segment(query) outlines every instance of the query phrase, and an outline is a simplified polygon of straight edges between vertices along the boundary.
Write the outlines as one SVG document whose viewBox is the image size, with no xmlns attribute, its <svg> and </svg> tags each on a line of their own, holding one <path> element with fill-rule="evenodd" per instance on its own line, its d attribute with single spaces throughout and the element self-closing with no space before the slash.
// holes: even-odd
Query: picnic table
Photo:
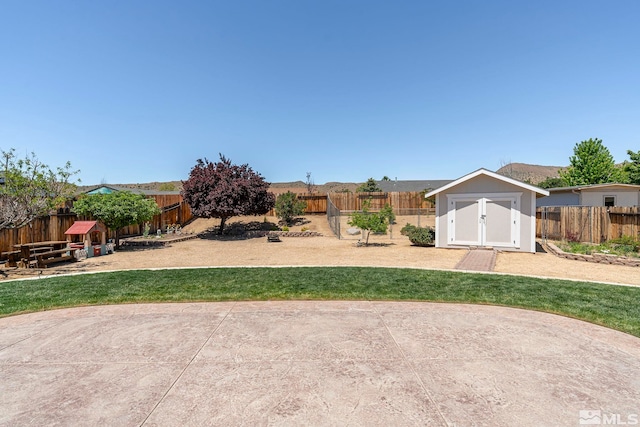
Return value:
<svg viewBox="0 0 640 427">
<path fill-rule="evenodd" d="M 14 245 L 20 252 L 20 259 L 24 267 L 33 267 L 46 268 L 47 264 L 64 261 L 74 260 L 73 249 L 68 246 L 70 242 L 64 241 L 46 241 L 44 242 L 38 242 Z"/>
</svg>

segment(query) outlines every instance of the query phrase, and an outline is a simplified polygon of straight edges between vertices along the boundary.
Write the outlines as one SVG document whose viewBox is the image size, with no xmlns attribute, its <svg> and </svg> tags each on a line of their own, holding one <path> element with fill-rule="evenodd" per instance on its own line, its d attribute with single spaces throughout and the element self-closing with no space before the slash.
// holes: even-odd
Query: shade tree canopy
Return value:
<svg viewBox="0 0 640 427">
<path fill-rule="evenodd" d="M 255 172 L 246 164 L 240 165 L 232 164 L 231 160 L 220 154 L 220 161 L 213 163 L 206 159 L 198 159 L 196 164 L 190 172 L 189 178 L 183 182 L 182 194 L 195 216 L 206 218 L 219 218 L 221 222 L 219 232 L 223 233 L 225 224 L 228 219 L 235 216 L 250 215 L 264 215 L 275 206 L 275 195 L 269 191 L 269 185 L 259 173 Z"/>
<path fill-rule="evenodd" d="M 574 148 L 574 155 L 570 157 L 570 165 L 566 170 L 560 171 L 560 177 L 562 178 L 564 185 L 569 186 L 597 184 L 620 182 L 623 178 L 621 169 L 616 166 L 613 157 L 608 150 L 603 144 L 601 139 L 596 138 L 592 138 L 576 144 Z"/>
<path fill-rule="evenodd" d="M 160 214 L 161 211 L 154 199 L 147 198 L 143 195 L 134 193 L 127 191 L 117 191 L 106 194 L 95 194 L 82 196 L 74 203 L 73 210 L 76 214 L 91 217 L 101 222 L 108 228 L 115 231 L 116 237 L 116 247 L 119 247 L 120 229 L 129 225 L 138 224 L 151 220 L 154 216 Z"/>
<path fill-rule="evenodd" d="M 76 187 L 71 178 L 80 171 L 73 171 L 71 165 L 68 161 L 63 167 L 59 167 L 54 170 L 44 163 L 40 161 L 34 153 L 27 155 L 23 158 L 16 157 L 14 148 L 8 151 L 0 150 L 1 155 L 0 176 L 0 228 L 15 227 L 21 227 L 36 218 L 47 214 L 73 197 Z"/>
</svg>

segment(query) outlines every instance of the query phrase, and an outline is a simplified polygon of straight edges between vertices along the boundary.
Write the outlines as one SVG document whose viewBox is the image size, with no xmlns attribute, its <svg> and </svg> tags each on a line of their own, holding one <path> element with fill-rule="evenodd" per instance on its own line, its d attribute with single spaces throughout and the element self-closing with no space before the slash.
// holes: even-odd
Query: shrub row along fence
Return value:
<svg viewBox="0 0 640 427">
<path fill-rule="evenodd" d="M 558 206 L 556 207 L 541 207 L 537 209 L 536 214 L 537 218 L 536 227 L 537 236 L 543 239 L 575 241 L 598 244 L 606 241 L 624 236 L 630 236 L 640 240 L 640 207 L 601 207 L 579 206 Z"/>
<path fill-rule="evenodd" d="M 10 228 L 0 229 L 0 252 L 6 252 L 14 250 L 14 245 L 35 242 L 47 241 L 66 240 L 64 233 L 76 220 L 88 220 L 92 218 L 80 217 L 72 213 L 57 213 L 35 219 L 25 226 L 18 228 Z M 191 210 L 187 203 L 183 201 L 181 195 L 160 195 L 154 196 L 162 211 L 159 215 L 154 216 L 149 223 L 151 233 L 156 233 L 158 229 L 165 230 L 168 225 L 175 224 L 183 225 L 193 218 Z M 121 236 L 142 234 L 145 224 L 137 224 L 122 228 L 120 232 Z M 109 230 L 108 238 L 115 238 L 115 231 Z"/>
</svg>

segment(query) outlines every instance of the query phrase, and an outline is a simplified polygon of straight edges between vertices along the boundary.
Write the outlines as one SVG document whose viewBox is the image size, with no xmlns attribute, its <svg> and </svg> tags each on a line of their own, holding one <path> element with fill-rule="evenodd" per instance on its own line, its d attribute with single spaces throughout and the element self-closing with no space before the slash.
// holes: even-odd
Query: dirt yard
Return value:
<svg viewBox="0 0 640 427">
<path fill-rule="evenodd" d="M 307 217 L 308 223 L 292 227 L 290 231 L 299 231 L 302 227 L 322 233 L 323 237 L 283 237 L 282 242 L 270 243 L 264 237 L 247 239 L 236 238 L 218 239 L 212 238 L 206 239 L 197 237 L 193 239 L 174 243 L 164 247 L 130 249 L 122 250 L 110 255 L 86 259 L 78 262 L 54 265 L 46 269 L 26 269 L 4 268 L 0 270 L 0 280 L 16 279 L 35 276 L 126 269 L 223 266 L 370 266 L 403 267 L 434 269 L 453 269 L 468 250 L 428 248 L 412 246 L 408 239 L 400 234 L 400 228 L 405 224 L 400 217 L 391 235 L 371 237 L 369 247 L 357 247 L 357 238 L 339 240 L 333 236 L 324 215 Z M 527 254 L 502 252 L 497 257 L 495 272 L 640 285 L 640 268 L 596 264 L 562 259 L 546 253 Z M 199 219 L 184 228 L 185 233 L 195 235 L 219 224 L 216 220 Z M 233 218 L 230 222 L 264 222 L 264 217 Z M 275 217 L 266 219 L 275 222 Z"/>
</svg>

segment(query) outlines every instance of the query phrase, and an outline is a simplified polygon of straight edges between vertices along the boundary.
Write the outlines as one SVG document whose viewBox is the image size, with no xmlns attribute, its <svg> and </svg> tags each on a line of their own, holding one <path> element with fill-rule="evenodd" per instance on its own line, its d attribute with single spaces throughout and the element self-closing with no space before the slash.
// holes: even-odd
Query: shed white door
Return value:
<svg viewBox="0 0 640 427">
<path fill-rule="evenodd" d="M 510 247 L 519 247 L 520 243 L 519 208 L 519 195 L 515 194 L 501 195 L 449 195 L 448 224 L 448 244 L 457 245 Z"/>
</svg>

